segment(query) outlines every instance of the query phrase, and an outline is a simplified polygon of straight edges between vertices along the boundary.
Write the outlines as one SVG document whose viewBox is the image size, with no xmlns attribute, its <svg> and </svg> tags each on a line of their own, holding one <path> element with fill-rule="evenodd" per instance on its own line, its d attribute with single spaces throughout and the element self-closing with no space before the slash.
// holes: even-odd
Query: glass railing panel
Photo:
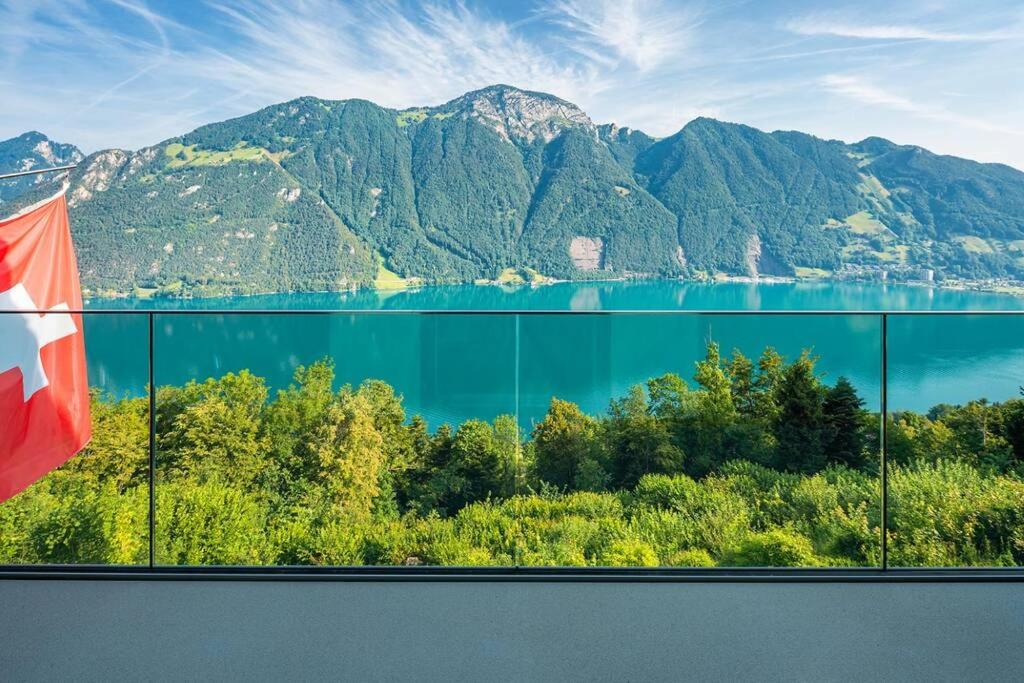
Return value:
<svg viewBox="0 0 1024 683">
<path fill-rule="evenodd" d="M 546 314 L 523 316 L 520 324 L 520 419 L 525 433 L 523 494 L 516 499 L 522 534 L 520 563 L 524 565 L 713 567 L 718 566 L 879 566 L 881 562 L 880 432 L 881 322 L 877 315 L 726 315 L 613 313 L 581 315 Z"/>
<path fill-rule="evenodd" d="M 360 314 L 211 315 L 163 314 L 156 319 L 157 445 L 156 562 L 163 565 L 512 565 L 514 561 L 514 521 L 502 505 L 513 493 L 519 447 L 515 395 L 515 317 L 511 315 L 370 313 Z"/>
<path fill-rule="evenodd" d="M 887 432 L 888 478 L 888 558 L 890 567 L 1021 566 L 1024 562 L 1024 322 L 1024 314 L 912 315 L 890 314 L 888 320 L 888 382 L 890 417 Z"/>
<path fill-rule="evenodd" d="M 148 452 L 148 323 L 144 314 L 88 314 L 69 316 L 84 335 L 88 381 L 91 440 L 77 455 L 0 505 L 0 564 L 66 564 L 147 565 L 149 551 Z M 43 443 L 52 445 L 52 422 L 40 414 L 49 410 L 66 414 L 75 402 L 40 409 L 26 425 L 31 433 L 1 441 L 13 452 L 0 454 L 5 458 L 33 458 L 32 448 L 41 448 Z M 0 391 L 22 386 L 23 379 L 17 370 L 0 368 Z M 26 426 L 12 413 L 0 416 L 0 426 L 9 438 L 15 430 Z M 58 340 L 40 350 L 45 367 L 48 353 L 57 353 Z M 7 325 L 0 345 L 14 345 L 15 339 Z M 48 390 L 56 388 L 59 378 L 47 376 Z M 19 316 L 23 314 L 0 312 L 0 316 Z"/>
</svg>

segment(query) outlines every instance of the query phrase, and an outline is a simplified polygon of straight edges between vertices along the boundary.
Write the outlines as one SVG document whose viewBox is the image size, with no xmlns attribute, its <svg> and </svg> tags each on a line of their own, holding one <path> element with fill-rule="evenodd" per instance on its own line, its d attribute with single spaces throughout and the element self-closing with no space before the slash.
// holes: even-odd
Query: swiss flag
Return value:
<svg viewBox="0 0 1024 683">
<path fill-rule="evenodd" d="M 0 223 L 0 502 L 7 500 L 79 452 L 91 438 L 88 386 L 81 315 L 58 312 L 82 308 L 79 276 L 70 233 L 66 202 L 63 193 Z"/>
</svg>

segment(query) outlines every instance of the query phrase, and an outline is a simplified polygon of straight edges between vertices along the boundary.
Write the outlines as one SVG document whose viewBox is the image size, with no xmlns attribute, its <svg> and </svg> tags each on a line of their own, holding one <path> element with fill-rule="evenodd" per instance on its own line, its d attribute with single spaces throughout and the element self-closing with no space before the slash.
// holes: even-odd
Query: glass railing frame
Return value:
<svg viewBox="0 0 1024 683">
<path fill-rule="evenodd" d="M 0 565 L 0 579 L 207 580 L 319 580 L 398 581 L 685 582 L 729 583 L 754 582 L 806 583 L 909 582 L 1024 582 L 1024 567 L 892 567 L 888 560 L 888 426 L 890 415 L 888 404 L 889 363 L 888 324 L 890 318 L 991 316 L 1024 317 L 1024 310 L 790 310 L 650 309 L 578 310 L 548 309 L 283 309 L 134 309 L 87 308 L 51 310 L 0 310 L 0 315 L 12 314 L 104 316 L 108 315 L 145 317 L 148 334 L 148 563 L 136 565 L 56 564 Z M 880 473 L 881 565 L 861 567 L 714 567 L 710 568 L 666 567 L 408 566 L 396 565 L 364 566 L 276 565 L 261 566 L 233 565 L 175 566 L 155 563 L 156 515 L 156 393 L 154 353 L 154 325 L 157 316 L 511 316 L 672 316 L 747 317 L 872 317 L 880 320 Z"/>
</svg>

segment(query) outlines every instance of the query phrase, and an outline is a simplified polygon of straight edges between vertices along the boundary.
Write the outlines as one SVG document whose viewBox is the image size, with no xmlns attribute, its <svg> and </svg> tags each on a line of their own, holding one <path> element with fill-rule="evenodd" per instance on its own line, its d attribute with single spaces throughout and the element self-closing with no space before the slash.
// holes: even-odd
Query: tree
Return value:
<svg viewBox="0 0 1024 683">
<path fill-rule="evenodd" d="M 400 510 L 405 511 L 414 508 L 418 497 L 422 496 L 432 471 L 432 466 L 434 439 L 429 432 L 426 421 L 420 415 L 415 415 L 404 429 L 411 446 L 411 459 L 403 471 L 394 474 L 394 486 L 397 500 Z"/>
<path fill-rule="evenodd" d="M 321 360 L 307 367 L 299 366 L 294 372 L 293 383 L 289 388 L 279 391 L 276 398 L 266 409 L 262 431 L 269 443 L 269 455 L 277 464 L 282 474 L 281 480 L 277 486 L 282 494 L 304 480 L 314 479 L 319 467 L 319 461 L 308 449 L 313 433 L 323 422 L 325 414 L 333 399 L 334 366 L 331 360 Z"/>
<path fill-rule="evenodd" d="M 639 386 L 634 386 L 625 398 L 612 401 L 609 411 L 610 415 L 607 425 L 607 437 L 612 460 L 613 481 L 617 486 L 631 488 L 646 474 L 668 474 L 681 472 L 684 458 L 682 450 L 673 443 L 665 424 L 649 411 L 643 389 Z"/>
<path fill-rule="evenodd" d="M 808 473 L 820 471 L 826 465 L 825 444 L 826 428 L 824 410 L 824 391 L 814 372 L 814 359 L 805 351 L 799 359 L 786 367 L 776 390 L 778 407 L 773 430 L 777 443 L 775 460 L 777 468 Z"/>
<path fill-rule="evenodd" d="M 738 417 L 733 397 L 733 390 L 730 378 L 722 367 L 718 344 L 708 343 L 705 360 L 697 362 L 694 379 L 701 389 L 694 392 L 690 407 L 674 425 L 675 442 L 687 455 L 687 470 L 694 476 L 704 476 L 730 456 L 729 437 Z"/>
<path fill-rule="evenodd" d="M 123 492 L 130 486 L 145 483 L 148 473 L 148 400 L 144 398 L 128 398 L 121 400 L 104 397 L 94 390 L 90 397 L 90 410 L 92 422 L 92 439 L 79 455 L 72 459 L 58 471 L 59 475 L 73 475 L 81 477 L 96 486 L 106 483 L 114 483 L 119 492 Z"/>
<path fill-rule="evenodd" d="M 710 429 L 721 428 L 732 422 L 736 416 L 736 407 L 733 400 L 733 388 L 729 377 L 722 368 L 719 348 L 716 343 L 712 342 L 707 345 L 705 360 L 696 363 L 695 381 L 702 387 L 697 403 L 697 408 L 700 413 L 703 425 Z"/>
<path fill-rule="evenodd" d="M 685 411 L 689 409 L 693 396 L 685 382 L 679 375 L 672 373 L 666 374 L 652 379 L 647 382 L 647 387 L 651 412 L 660 419 L 670 421 L 677 419 Z"/>
<path fill-rule="evenodd" d="M 502 470 L 501 475 L 502 497 L 508 497 L 514 495 L 523 487 L 525 474 L 522 461 L 521 431 L 514 415 L 500 415 L 494 419 L 494 442 Z"/>
<path fill-rule="evenodd" d="M 754 383 L 755 399 L 755 413 L 770 421 L 776 418 L 778 410 L 777 394 L 784 377 L 785 363 L 781 355 L 772 347 L 766 347 L 758 361 L 758 372 Z"/>
<path fill-rule="evenodd" d="M 999 471 L 1006 471 L 1014 460 L 1014 449 L 1011 439 L 1018 437 L 1008 434 L 1004 422 L 1005 412 L 1000 404 L 991 404 L 984 398 L 947 410 L 941 417 L 942 422 L 951 428 L 956 435 L 958 457 L 969 460 L 977 466 L 981 465 Z"/>
<path fill-rule="evenodd" d="M 865 449 L 866 443 L 866 436 L 864 432 L 864 401 L 860 398 L 852 384 L 844 377 L 840 377 L 832 388 L 827 390 L 823 405 L 824 420 L 827 427 L 824 446 L 827 462 L 841 464 L 854 468 L 861 469 L 867 464 L 868 456 Z"/>
<path fill-rule="evenodd" d="M 603 488 L 607 475 L 600 440 L 600 428 L 597 420 L 584 414 L 577 404 L 553 398 L 544 419 L 536 425 L 532 433 L 533 445 L 533 468 L 536 479 L 562 489 L 571 490 L 591 490 Z"/>
<path fill-rule="evenodd" d="M 907 465 L 926 462 L 934 463 L 940 460 L 957 458 L 956 437 L 952 430 L 941 421 L 933 421 L 922 415 L 910 412 L 901 412 L 891 416 L 887 432 L 887 455 L 889 464 Z"/>
<path fill-rule="evenodd" d="M 756 390 L 753 363 L 737 349 L 735 349 L 726 367 L 726 374 L 729 380 L 734 405 L 740 414 L 749 417 L 755 416 L 757 412 Z"/>
<path fill-rule="evenodd" d="M 216 476 L 244 485 L 270 475 L 263 455 L 270 445 L 260 429 L 267 396 L 265 381 L 244 370 L 238 373 L 228 373 L 219 379 L 186 385 L 169 403 L 176 411 L 159 440 L 158 449 L 161 454 L 161 468 L 178 468 L 202 481 Z"/>
<path fill-rule="evenodd" d="M 1005 402 L 1002 407 L 1003 413 L 1003 422 L 1006 439 L 1010 443 L 1015 461 L 1018 467 L 1024 464 L 1024 399 L 1014 399 Z M 1024 396 L 1024 387 L 1021 392 Z"/>
<path fill-rule="evenodd" d="M 815 565 L 844 566 L 878 562 L 878 475 L 865 444 L 877 422 L 844 378 L 830 388 L 820 383 L 808 354 L 779 370 L 773 388 L 761 390 L 778 408 L 773 419 L 720 409 L 739 400 L 735 385 L 747 372 L 723 370 L 713 348 L 698 371 L 698 388 L 690 390 L 677 375 L 664 375 L 612 402 L 605 416 L 587 416 L 574 404 L 556 400 L 525 444 L 512 415 L 442 427 L 432 434 L 420 416 L 405 422 L 400 396 L 384 383 L 370 382 L 333 392 L 330 365 L 318 362 L 296 372 L 294 385 L 267 401 L 263 380 L 244 372 L 158 391 L 157 553 L 160 564 L 382 564 L 397 563 L 526 564 Z M 911 412 L 893 413 L 889 427 L 890 554 L 902 565 L 1007 565 L 1024 563 L 1021 465 L 1017 455 L 1024 425 L 1024 400 L 996 404 L 978 401 L 961 406 L 938 406 L 926 416 Z M 145 563 L 148 544 L 147 399 L 93 395 L 93 442 L 78 456 L 0 506 L 0 563 Z M 517 478 L 526 460 L 535 484 L 542 466 L 564 479 L 561 487 L 542 485 L 535 496 Z M 789 455 L 772 468 L 749 444 L 773 445 L 776 434 Z M 692 454 L 703 444 L 706 470 L 696 477 Z"/>
<path fill-rule="evenodd" d="M 452 446 L 452 456 L 448 467 L 464 481 L 463 495 L 452 501 L 451 507 L 456 510 L 473 501 L 506 497 L 512 494 L 514 485 L 515 459 L 515 442 L 508 437 L 514 430 L 513 421 L 507 416 L 501 416 L 495 422 L 500 424 L 503 435 L 499 437 L 494 426 L 482 420 L 470 420 L 462 424 L 457 431 Z"/>
<path fill-rule="evenodd" d="M 360 385 L 357 394 L 366 400 L 375 428 L 381 436 L 384 455 L 384 470 L 381 477 L 381 486 L 384 494 L 378 502 L 379 507 L 374 511 L 380 514 L 390 513 L 395 517 L 398 513 L 397 490 L 404 484 L 404 473 L 416 460 L 413 439 L 416 433 L 405 426 L 405 411 L 402 404 L 402 397 L 396 394 L 391 386 L 381 380 L 367 380 Z"/>
<path fill-rule="evenodd" d="M 366 521 L 369 517 L 377 497 L 381 492 L 381 479 L 386 465 L 383 438 L 375 426 L 369 402 L 365 397 L 345 388 L 326 411 L 324 422 L 315 432 L 313 440 L 308 446 L 319 462 L 319 475 L 336 510 L 344 516 L 355 521 Z"/>
</svg>

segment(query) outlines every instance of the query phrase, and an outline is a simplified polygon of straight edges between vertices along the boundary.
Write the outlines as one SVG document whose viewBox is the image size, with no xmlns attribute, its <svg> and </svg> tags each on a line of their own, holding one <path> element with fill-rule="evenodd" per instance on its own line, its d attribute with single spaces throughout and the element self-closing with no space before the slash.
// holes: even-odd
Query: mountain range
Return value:
<svg viewBox="0 0 1024 683">
<path fill-rule="evenodd" d="M 557 278 L 757 276 L 1024 279 L 1024 173 L 1004 165 L 972 162 L 873 137 L 851 144 L 790 131 L 765 132 L 743 125 L 699 117 L 662 140 L 630 128 L 596 124 L 578 107 L 554 96 L 498 85 L 471 92 L 441 106 L 394 110 L 362 100 L 329 101 L 305 96 L 135 151 L 109 149 L 83 157 L 77 149 L 31 132 L 0 144 L 0 171 L 79 162 L 69 177 L 69 206 L 84 288 L 93 295 L 202 295 L 403 286 L 407 284 Z M 0 183 L 0 212 L 7 213 L 53 191 L 56 179 Z"/>
</svg>

